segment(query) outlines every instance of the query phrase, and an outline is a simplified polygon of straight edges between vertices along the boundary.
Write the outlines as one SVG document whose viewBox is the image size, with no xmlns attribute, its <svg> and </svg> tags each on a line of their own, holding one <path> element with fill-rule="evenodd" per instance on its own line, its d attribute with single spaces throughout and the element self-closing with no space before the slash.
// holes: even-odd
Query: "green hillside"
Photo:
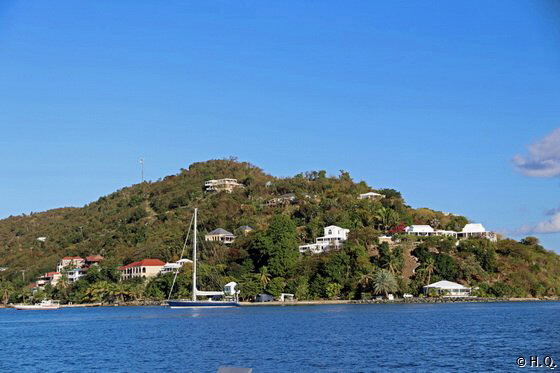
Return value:
<svg viewBox="0 0 560 373">
<path fill-rule="evenodd" d="M 64 285 L 64 289 L 48 289 L 53 295 L 73 301 L 94 301 L 93 288 L 114 285 L 117 279 L 116 266 L 145 258 L 158 258 L 164 261 L 178 260 L 194 207 L 200 208 L 200 234 L 221 227 L 239 236 L 230 248 L 213 242 L 202 245 L 201 285 L 218 286 L 231 279 L 238 281 L 245 297 L 266 291 L 272 294 L 283 292 L 295 293 L 300 299 L 335 298 L 360 298 L 383 292 L 378 282 L 388 273 L 391 292 L 418 294 L 422 285 L 442 279 L 478 286 L 480 295 L 503 296 L 554 296 L 560 291 L 560 256 L 542 248 L 536 239 L 530 237 L 518 242 L 504 238 L 495 243 L 482 239 L 462 240 L 458 246 L 448 239 L 434 238 L 421 241 L 402 233 L 403 227 L 410 224 L 428 224 L 438 229 L 459 230 L 468 222 L 465 217 L 434 211 L 426 208 L 414 209 L 407 205 L 399 192 L 353 181 L 349 174 L 343 171 L 337 176 L 327 176 L 324 171 L 307 172 L 288 178 L 274 178 L 252 164 L 230 160 L 214 160 L 194 164 L 175 175 L 153 182 L 146 182 L 122 189 L 80 208 L 63 208 L 0 220 L 0 267 L 4 267 L 0 290 L 5 301 L 21 298 L 22 287 L 42 273 L 54 270 L 59 258 L 71 255 L 83 256 L 101 254 L 106 258 L 102 265 L 73 286 Z M 350 229 L 349 239 L 342 250 L 316 255 L 301 255 L 297 249 L 298 245 L 311 242 L 322 233 L 322 228 L 332 224 Z M 128 289 L 103 292 L 114 298 L 161 298 L 169 287 L 170 275 L 165 275 L 146 283 L 131 283 Z M 231 192 L 206 192 L 203 185 L 207 179 L 236 178 L 244 187 Z M 295 202 L 268 207 L 265 202 L 287 193 L 295 193 Z M 189 268 L 183 268 L 177 292 L 188 293 Z M 378 200 L 358 200 L 357 195 L 373 190 L 386 196 Z M 393 233 L 394 244 L 378 244 L 378 235 Z M 240 235 L 237 228 L 247 224 L 256 230 L 246 236 Z"/>
</svg>

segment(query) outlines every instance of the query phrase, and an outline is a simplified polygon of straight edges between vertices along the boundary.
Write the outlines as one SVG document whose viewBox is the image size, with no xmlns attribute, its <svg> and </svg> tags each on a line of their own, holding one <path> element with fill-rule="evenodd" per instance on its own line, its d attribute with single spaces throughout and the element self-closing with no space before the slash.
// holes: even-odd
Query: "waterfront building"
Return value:
<svg viewBox="0 0 560 373">
<path fill-rule="evenodd" d="M 166 263 L 158 259 L 143 259 L 143 260 L 136 262 L 131 263 L 127 265 L 116 268 L 121 274 L 121 279 L 124 280 L 132 278 L 139 278 L 137 277 L 145 278 L 154 277 L 158 275 Z"/>
<path fill-rule="evenodd" d="M 238 183 L 237 179 L 229 178 L 224 178 L 222 179 L 215 179 L 209 180 L 205 182 L 205 190 L 210 192 L 217 191 L 225 191 L 231 193 L 234 189 L 239 188 L 243 188 L 245 185 Z"/>
<path fill-rule="evenodd" d="M 300 245 L 299 248 L 300 253 L 310 252 L 314 254 L 321 253 L 331 250 L 342 248 L 343 242 L 347 240 L 349 229 L 342 228 L 334 225 L 332 225 L 324 228 L 324 236 L 320 237 L 317 237 L 315 243 L 303 245 Z"/>
<path fill-rule="evenodd" d="M 235 238 L 234 234 L 226 230 L 221 228 L 218 228 L 214 230 L 205 235 L 205 241 L 216 242 L 220 242 L 224 244 L 228 245 L 234 242 Z"/>
<path fill-rule="evenodd" d="M 431 292 L 435 291 L 437 295 L 441 295 L 445 297 L 466 297 L 470 296 L 471 292 L 471 288 L 465 286 L 454 282 L 448 281 L 443 280 L 423 287 L 424 293 L 428 294 Z"/>
</svg>

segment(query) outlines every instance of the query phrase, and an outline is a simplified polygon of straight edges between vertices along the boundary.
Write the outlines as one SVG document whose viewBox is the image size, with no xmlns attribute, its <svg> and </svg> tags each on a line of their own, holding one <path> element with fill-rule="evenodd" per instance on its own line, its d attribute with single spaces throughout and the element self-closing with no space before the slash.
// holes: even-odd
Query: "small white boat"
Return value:
<svg viewBox="0 0 560 373">
<path fill-rule="evenodd" d="M 44 300 L 39 303 L 32 305 L 18 304 L 13 306 L 15 309 L 20 310 L 50 310 L 59 309 L 60 305 L 58 301 L 46 300 Z"/>
</svg>

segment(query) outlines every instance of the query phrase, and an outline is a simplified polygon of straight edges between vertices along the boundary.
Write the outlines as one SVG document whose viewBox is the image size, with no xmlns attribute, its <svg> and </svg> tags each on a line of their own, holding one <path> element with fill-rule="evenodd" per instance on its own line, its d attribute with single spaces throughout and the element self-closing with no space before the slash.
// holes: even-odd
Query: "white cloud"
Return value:
<svg viewBox="0 0 560 373">
<path fill-rule="evenodd" d="M 528 155 L 515 155 L 512 160 L 517 169 L 522 173 L 531 177 L 538 177 L 547 178 L 560 176 L 560 128 L 557 128 L 542 139 L 528 146 Z"/>
<path fill-rule="evenodd" d="M 541 222 L 535 225 L 531 226 L 524 226 L 519 229 L 519 233 L 525 234 L 532 233 L 555 233 L 560 232 L 560 212 L 555 212 L 557 213 L 553 214 L 549 220 Z"/>
</svg>

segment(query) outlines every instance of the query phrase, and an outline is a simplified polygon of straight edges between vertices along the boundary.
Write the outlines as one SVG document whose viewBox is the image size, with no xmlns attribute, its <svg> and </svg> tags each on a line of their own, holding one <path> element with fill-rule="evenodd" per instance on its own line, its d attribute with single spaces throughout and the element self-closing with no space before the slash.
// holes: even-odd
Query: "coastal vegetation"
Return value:
<svg viewBox="0 0 560 373">
<path fill-rule="evenodd" d="M 337 176 L 328 176 L 325 171 L 311 171 L 284 178 L 273 177 L 252 164 L 226 159 L 195 163 L 176 174 L 154 182 L 145 182 L 121 189 L 81 208 L 64 208 L 12 217 L 0 221 L 0 301 L 6 303 L 50 297 L 67 302 L 121 302 L 143 300 L 162 300 L 170 293 L 174 276 L 170 272 L 148 280 L 134 279 L 121 282 L 117 267 L 145 258 L 156 258 L 171 262 L 179 259 L 194 206 L 201 211 L 200 228 L 203 234 L 220 227 L 236 234 L 236 240 L 228 246 L 215 242 L 200 242 L 199 288 L 215 289 L 230 281 L 238 281 L 242 300 L 252 300 L 259 292 L 277 296 L 281 293 L 294 293 L 297 299 L 364 299 L 391 293 L 420 295 L 423 285 L 444 279 L 474 286 L 478 296 L 507 297 L 532 297 L 555 296 L 560 293 L 560 257 L 555 253 L 544 249 L 533 236 L 519 241 L 501 237 L 496 243 L 484 238 L 457 241 L 453 238 L 438 236 L 420 238 L 404 234 L 404 227 L 413 224 L 426 224 L 438 229 L 459 230 L 469 221 L 466 217 L 407 205 L 400 192 L 386 188 L 372 188 L 364 182 L 355 182 L 344 169 Z M 61 258 L 68 255 L 84 256 L 102 254 L 105 260 L 89 269 L 86 275 L 74 283 L 69 283 L 66 272 L 55 287 L 48 286 L 34 294 L 26 286 L 39 275 L 52 270 Z M 316 255 L 298 253 L 298 245 L 313 241 L 329 224 L 351 229 L 343 248 Z M 236 179 L 245 186 L 229 192 L 206 192 L 204 181 L 225 177 Z M 178 275 L 173 296 L 189 296 L 192 268 L 185 264 Z M 289 193 L 295 196 L 288 203 L 272 204 L 266 202 Z M 357 199 L 358 194 L 373 191 L 385 196 L 378 199 Z M 248 234 L 238 230 L 244 224 L 255 229 Z M 391 235 L 393 241 L 380 243 L 379 236 Z"/>
</svg>

